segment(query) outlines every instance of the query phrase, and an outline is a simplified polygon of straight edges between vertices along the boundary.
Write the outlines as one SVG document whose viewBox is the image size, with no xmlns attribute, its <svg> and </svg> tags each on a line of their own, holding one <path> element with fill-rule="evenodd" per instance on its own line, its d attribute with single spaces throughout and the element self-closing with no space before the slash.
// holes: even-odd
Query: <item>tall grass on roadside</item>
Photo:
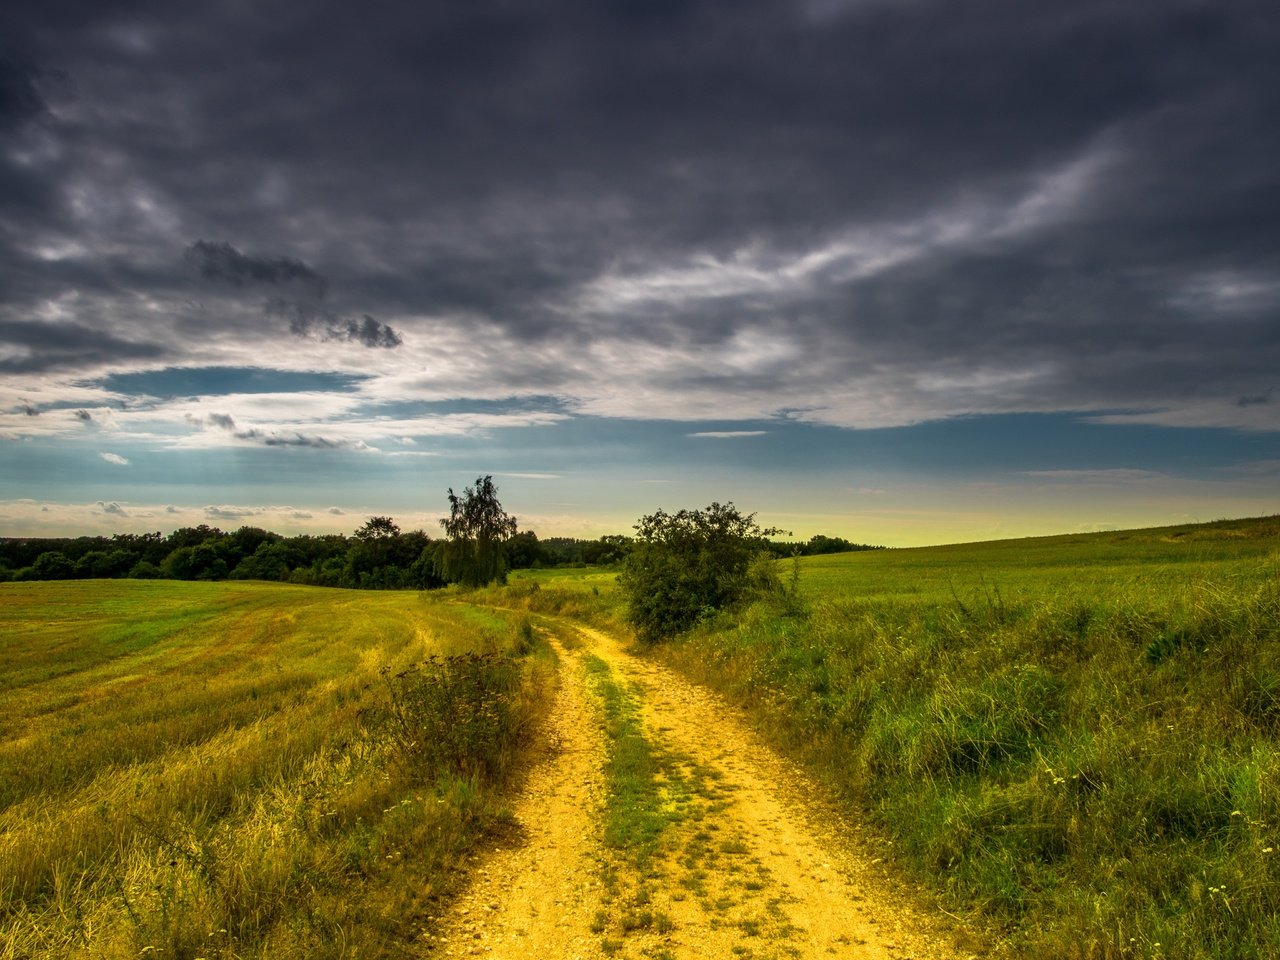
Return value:
<svg viewBox="0 0 1280 960">
<path fill-rule="evenodd" d="M 768 730 L 842 792 L 892 841 L 901 861 L 937 884 L 949 907 L 1001 924 L 1019 953 L 1042 958 L 1259 958 L 1280 956 L 1280 569 L 1273 538 L 1244 550 L 1182 559 L 1173 551 L 1203 547 L 1195 537 L 1159 544 L 1138 537 L 1128 560 L 1114 537 L 1044 549 L 1035 568 L 1000 561 L 1037 551 L 1038 545 L 994 544 L 978 583 L 955 589 L 958 567 L 926 595 L 917 595 L 910 568 L 945 571 L 946 550 L 885 552 L 849 561 L 842 589 L 833 562 L 823 559 L 828 578 L 800 610 L 761 604 L 703 629 L 658 654 L 733 695 L 759 715 Z M 863 570 L 877 586 L 868 591 L 857 575 Z M 983 550 L 972 545 L 965 553 L 978 564 Z M 1105 551 L 1105 566 L 1088 562 Z"/>
<path fill-rule="evenodd" d="M 542 650 L 530 652 L 530 632 L 498 615 L 477 623 L 454 605 L 434 603 L 414 593 L 367 593 L 259 584 L 87 583 L 2 585 L 0 609 L 7 654 L 0 676 L 8 705 L 0 754 L 0 958 L 205 958 L 398 957 L 415 953 L 471 851 L 506 817 L 500 786 L 515 769 L 542 705 L 548 669 Z M 492 713 L 482 718 L 487 754 L 478 758 L 423 756 L 394 727 L 390 678 L 420 664 L 466 657 L 478 651 L 468 682 L 491 691 Z M 476 740 L 457 723 L 464 747 Z"/>
</svg>

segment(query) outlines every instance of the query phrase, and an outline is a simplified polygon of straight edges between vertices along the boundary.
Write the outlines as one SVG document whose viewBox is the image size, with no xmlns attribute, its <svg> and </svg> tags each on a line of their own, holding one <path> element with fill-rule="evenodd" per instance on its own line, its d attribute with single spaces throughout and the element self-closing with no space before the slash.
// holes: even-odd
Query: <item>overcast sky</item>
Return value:
<svg viewBox="0 0 1280 960">
<path fill-rule="evenodd" d="M 542 534 L 624 532 L 640 513 L 729 499 L 782 527 L 901 544 L 1280 512 L 1280 15 L 1274 2 L 875 0 L 341 3 L 10 1 L 0 16 L 0 534 L 165 529 L 192 522 L 349 532 L 370 512 L 428 526 L 445 507 L 444 491 L 492 472 L 509 509 Z"/>
</svg>

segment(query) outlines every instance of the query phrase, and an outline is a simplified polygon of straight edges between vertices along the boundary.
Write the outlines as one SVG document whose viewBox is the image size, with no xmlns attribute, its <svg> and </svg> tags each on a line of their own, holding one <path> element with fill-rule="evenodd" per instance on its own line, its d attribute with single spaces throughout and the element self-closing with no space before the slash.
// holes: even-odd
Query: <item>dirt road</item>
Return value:
<svg viewBox="0 0 1280 960">
<path fill-rule="evenodd" d="M 484 956 L 496 958 L 720 958 L 744 960 L 817 957 L 937 960 L 975 955 L 950 944 L 936 921 L 905 905 L 855 831 L 828 807 L 804 773 L 761 743 L 731 708 L 672 672 L 628 653 L 613 636 L 566 623 L 548 621 L 547 637 L 560 661 L 560 687 L 550 724 L 553 748 L 532 774 L 514 810 L 520 828 L 510 842 L 476 863 L 471 885 L 441 925 L 430 949 L 435 956 Z M 639 764 L 640 778 L 621 783 L 620 737 Z"/>
</svg>

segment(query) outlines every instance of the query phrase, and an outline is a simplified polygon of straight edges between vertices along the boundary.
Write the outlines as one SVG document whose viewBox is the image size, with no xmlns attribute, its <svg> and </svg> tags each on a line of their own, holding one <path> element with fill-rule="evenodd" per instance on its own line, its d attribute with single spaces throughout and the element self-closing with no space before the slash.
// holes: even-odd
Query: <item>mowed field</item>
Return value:
<svg viewBox="0 0 1280 960">
<path fill-rule="evenodd" d="M 529 638 L 497 614 L 404 592 L 359 592 L 248 583 L 197 584 L 148 581 L 86 581 L 0 585 L 0 957 L 372 957 L 404 955 L 470 851 L 504 815 L 495 791 L 538 704 L 537 657 L 502 655 Z M 426 687 L 396 674 L 429 656 L 487 650 L 490 658 L 459 662 L 472 681 L 495 663 L 505 673 L 492 691 L 506 722 L 484 764 L 423 755 L 394 722 L 393 691 L 402 713 Z"/>
</svg>

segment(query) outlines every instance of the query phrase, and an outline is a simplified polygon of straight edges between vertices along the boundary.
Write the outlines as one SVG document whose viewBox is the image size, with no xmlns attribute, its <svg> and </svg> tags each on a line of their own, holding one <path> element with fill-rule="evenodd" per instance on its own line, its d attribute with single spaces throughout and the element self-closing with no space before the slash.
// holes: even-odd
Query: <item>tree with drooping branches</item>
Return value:
<svg viewBox="0 0 1280 960">
<path fill-rule="evenodd" d="M 497 496 L 497 488 L 490 474 L 476 479 L 475 487 L 466 487 L 460 497 L 449 487 L 450 516 L 440 521 L 449 539 L 438 554 L 438 570 L 443 579 L 469 587 L 483 586 L 492 583 L 505 583 L 508 566 L 505 544 L 517 531 L 517 520 L 504 510 Z"/>
</svg>

